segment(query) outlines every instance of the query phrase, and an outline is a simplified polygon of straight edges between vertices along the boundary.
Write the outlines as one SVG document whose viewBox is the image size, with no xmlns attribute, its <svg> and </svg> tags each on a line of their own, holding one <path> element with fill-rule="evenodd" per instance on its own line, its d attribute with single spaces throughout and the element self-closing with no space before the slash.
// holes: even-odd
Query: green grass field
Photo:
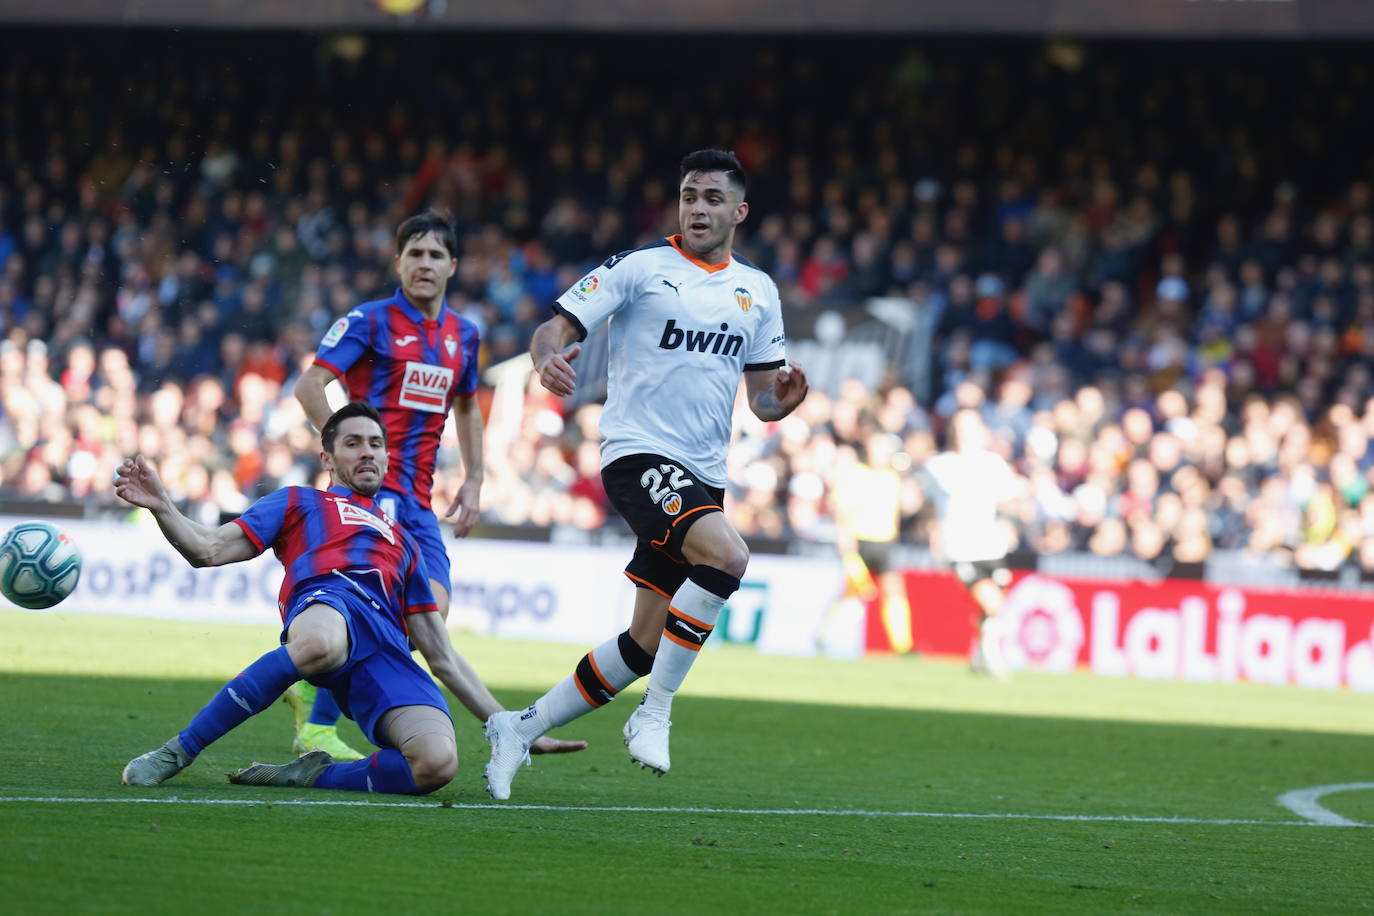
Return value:
<svg viewBox="0 0 1374 916">
<path fill-rule="evenodd" d="M 0 612 L 0 765 L 0 907 L 5 912 L 353 913 L 393 908 L 406 912 L 757 913 L 1365 912 L 1374 910 L 1374 829 L 1311 824 L 1275 801 L 1288 790 L 1374 781 L 1374 697 L 1358 693 L 1025 674 L 1006 685 L 973 678 L 959 664 L 911 659 L 819 660 L 772 658 L 730 648 L 704 653 L 674 708 L 673 773 L 659 779 L 630 765 L 618 734 L 634 694 L 562 730 L 593 743 L 583 754 L 538 759 L 517 778 L 511 803 L 493 803 L 482 789 L 486 747 L 475 719 L 459 717 L 460 772 L 453 784 L 428 799 L 229 786 L 222 774 L 254 760 L 283 762 L 290 757 L 290 712 L 278 704 L 207 750 L 194 766 L 156 790 L 120 786 L 122 764 L 173 735 L 225 680 L 274 644 L 274 629 L 45 613 Z M 458 636 L 461 649 L 508 705 L 526 704 L 569 671 L 586 647 Z M 1345 819 L 1374 824 L 1374 789 L 1327 794 L 1320 803 Z"/>
</svg>

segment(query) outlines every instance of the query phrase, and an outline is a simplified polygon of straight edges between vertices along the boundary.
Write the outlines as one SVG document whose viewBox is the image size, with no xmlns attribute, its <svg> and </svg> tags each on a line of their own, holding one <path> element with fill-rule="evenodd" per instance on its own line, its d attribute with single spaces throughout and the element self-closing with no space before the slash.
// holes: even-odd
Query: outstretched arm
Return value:
<svg viewBox="0 0 1374 916">
<path fill-rule="evenodd" d="M 218 566 L 254 558 L 259 552 L 240 526 L 231 522 L 214 529 L 190 520 L 178 511 L 155 469 L 142 455 L 121 462 L 116 470 L 114 484 L 116 495 L 133 505 L 149 509 L 169 543 L 195 567 Z"/>
<path fill-rule="evenodd" d="M 744 373 L 750 409 L 760 420 L 775 421 L 786 417 L 803 401 L 809 390 L 809 384 L 804 370 L 798 363 L 790 363 L 777 369 L 750 371 Z"/>
<path fill-rule="evenodd" d="M 408 615 L 407 621 L 410 638 L 424 657 L 433 675 L 448 688 L 470 713 L 484 723 L 491 714 L 504 710 L 469 664 L 455 650 L 442 617 L 436 610 Z M 586 741 L 563 741 L 543 736 L 530 747 L 532 753 L 562 753 L 582 750 L 587 747 Z"/>
</svg>

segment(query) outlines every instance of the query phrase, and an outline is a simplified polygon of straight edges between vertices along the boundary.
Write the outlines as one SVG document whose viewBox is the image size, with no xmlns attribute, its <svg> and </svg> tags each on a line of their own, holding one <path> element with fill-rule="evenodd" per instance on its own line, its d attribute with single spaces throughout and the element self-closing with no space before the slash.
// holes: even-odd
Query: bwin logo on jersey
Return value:
<svg viewBox="0 0 1374 916">
<path fill-rule="evenodd" d="M 727 334 L 728 324 L 722 323 L 719 328 L 719 332 L 693 329 L 677 328 L 675 320 L 670 319 L 666 321 L 659 345 L 661 349 L 674 350 L 684 346 L 689 351 L 702 352 L 721 355 L 729 357 L 738 355 L 742 348 L 743 336 L 739 334 Z"/>
</svg>

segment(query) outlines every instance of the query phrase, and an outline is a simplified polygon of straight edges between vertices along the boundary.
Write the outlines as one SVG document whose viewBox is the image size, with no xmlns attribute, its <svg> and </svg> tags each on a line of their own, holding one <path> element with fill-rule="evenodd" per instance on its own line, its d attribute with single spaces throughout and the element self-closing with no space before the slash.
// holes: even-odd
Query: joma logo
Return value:
<svg viewBox="0 0 1374 916">
<path fill-rule="evenodd" d="M 677 328 L 675 320 L 671 319 L 666 321 L 659 345 L 662 349 L 673 350 L 683 346 L 689 351 L 702 352 L 727 356 L 735 356 L 740 353 L 743 342 L 743 336 L 738 334 L 727 334 L 729 324 L 721 323 L 719 332 L 693 329 Z"/>
</svg>

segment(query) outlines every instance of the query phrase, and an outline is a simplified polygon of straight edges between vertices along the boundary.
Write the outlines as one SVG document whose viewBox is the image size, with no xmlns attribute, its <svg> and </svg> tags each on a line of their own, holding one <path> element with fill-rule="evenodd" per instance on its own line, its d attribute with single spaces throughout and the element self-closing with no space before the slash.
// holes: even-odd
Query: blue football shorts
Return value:
<svg viewBox="0 0 1374 916">
<path fill-rule="evenodd" d="M 432 678 L 411 656 L 406 635 L 388 619 L 378 605 L 344 581 L 334 584 L 317 582 L 293 595 L 282 636 L 283 643 L 291 621 L 304 609 L 314 604 L 324 604 L 338 611 L 345 619 L 349 637 L 349 653 L 345 664 L 329 674 L 309 679 L 312 684 L 330 689 L 344 714 L 355 721 L 369 741 L 378 746 L 386 746 L 376 733 L 377 724 L 387 711 L 400 706 L 419 705 L 436 707 L 451 717 L 445 698 Z"/>
</svg>

